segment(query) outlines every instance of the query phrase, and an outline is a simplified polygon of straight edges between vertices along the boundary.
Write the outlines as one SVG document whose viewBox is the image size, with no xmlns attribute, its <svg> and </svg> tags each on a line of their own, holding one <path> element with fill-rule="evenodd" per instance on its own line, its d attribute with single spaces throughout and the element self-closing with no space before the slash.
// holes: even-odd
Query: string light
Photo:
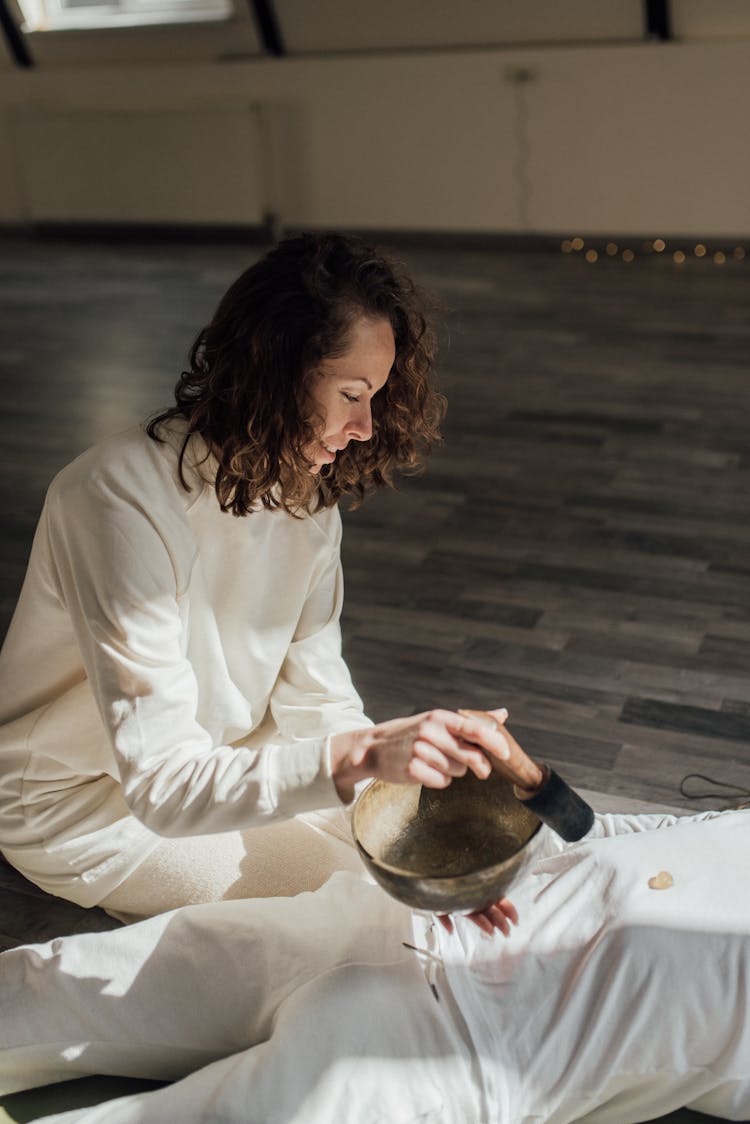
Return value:
<svg viewBox="0 0 750 1124">
<path fill-rule="evenodd" d="M 597 239 L 588 239 L 588 246 L 582 256 L 590 264 L 596 263 L 603 255 L 613 259 L 620 257 L 624 263 L 631 263 L 639 256 L 662 255 L 667 248 L 667 242 L 664 238 L 658 237 L 652 240 L 646 240 L 637 244 L 637 251 L 629 247 L 621 248 L 614 240 L 602 241 L 596 247 Z M 731 261 L 739 263 L 750 259 L 747 248 L 742 245 L 731 246 L 725 243 L 723 248 L 718 247 L 712 248 L 701 242 L 697 242 L 692 247 L 688 244 L 683 248 L 676 248 L 667 255 L 675 265 L 685 265 L 691 252 L 694 258 L 721 265 Z M 568 254 L 581 252 L 587 245 L 582 236 L 561 240 L 560 247 L 562 252 Z"/>
</svg>

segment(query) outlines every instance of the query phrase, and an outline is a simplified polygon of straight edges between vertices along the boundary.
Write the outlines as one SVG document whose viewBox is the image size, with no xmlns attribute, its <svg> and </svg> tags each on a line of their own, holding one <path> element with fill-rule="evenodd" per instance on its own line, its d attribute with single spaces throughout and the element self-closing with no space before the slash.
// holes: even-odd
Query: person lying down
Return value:
<svg viewBox="0 0 750 1124">
<path fill-rule="evenodd" d="M 169 1079 L 174 1085 L 46 1118 L 48 1124 L 163 1124 L 209 1122 L 248 1124 L 403 1124 L 414 1121 L 442 1124 L 563 1124 L 568 1121 L 633 1124 L 686 1105 L 724 1119 L 750 1119 L 750 812 L 734 811 L 689 817 L 599 815 L 586 839 L 569 846 L 547 829 L 544 855 L 511 892 L 519 920 L 508 939 L 487 935 L 465 918 L 455 918 L 452 931 L 394 901 L 363 875 L 337 871 L 319 891 L 286 898 L 229 901 L 185 907 L 109 933 L 78 935 L 9 951 L 0 955 L 0 1089 L 11 1091 L 87 1074 L 102 1073 Z"/>
</svg>

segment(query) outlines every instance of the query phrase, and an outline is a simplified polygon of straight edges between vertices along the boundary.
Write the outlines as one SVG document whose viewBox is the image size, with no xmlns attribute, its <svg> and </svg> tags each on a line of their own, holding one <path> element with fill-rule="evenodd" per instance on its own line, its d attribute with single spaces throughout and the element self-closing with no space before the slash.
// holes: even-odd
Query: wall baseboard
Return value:
<svg viewBox="0 0 750 1124">
<path fill-rule="evenodd" d="M 51 240 L 126 242 L 130 241 L 270 245 L 281 237 L 310 230 L 335 229 L 358 236 L 380 246 L 466 250 L 492 250 L 509 252 L 560 253 L 562 242 L 571 237 L 571 233 L 538 233 L 420 230 L 397 228 L 332 227 L 328 228 L 305 227 L 294 224 L 282 228 L 276 216 L 269 216 L 268 221 L 259 224 L 129 223 L 34 222 L 19 224 L 0 224 L 0 239 L 35 238 Z M 744 244 L 750 265 L 750 234 L 746 238 L 679 236 L 673 235 L 666 239 L 666 252 L 662 255 L 650 252 L 654 234 L 622 235 L 615 232 L 605 234 L 584 234 L 585 248 L 593 248 L 602 253 L 607 243 L 614 242 L 620 250 L 630 247 L 639 256 L 671 258 L 671 252 L 679 248 L 689 252 L 701 240 L 711 253 L 720 249 L 730 256 L 735 248 Z"/>
<path fill-rule="evenodd" d="M 21 224 L 0 224 L 0 238 L 36 238 L 54 240 L 128 242 L 132 241 L 213 243 L 267 244 L 273 241 L 267 224 L 238 225 L 234 224 L 148 223 L 77 223 L 32 222 Z"/>
<path fill-rule="evenodd" d="M 228 224 L 154 223 L 111 223 L 29 222 L 22 224 L 0 224 L 0 238 L 35 238 L 52 240 L 128 242 L 133 241 L 207 243 L 271 244 L 281 237 L 311 230 L 335 229 L 383 246 L 390 244 L 406 247 L 466 250 L 497 250 L 545 253 L 559 251 L 561 240 L 567 236 L 491 232 L 391 229 L 337 227 L 323 228 L 293 225 L 281 227 L 274 219 L 266 223 L 247 225 Z"/>
</svg>

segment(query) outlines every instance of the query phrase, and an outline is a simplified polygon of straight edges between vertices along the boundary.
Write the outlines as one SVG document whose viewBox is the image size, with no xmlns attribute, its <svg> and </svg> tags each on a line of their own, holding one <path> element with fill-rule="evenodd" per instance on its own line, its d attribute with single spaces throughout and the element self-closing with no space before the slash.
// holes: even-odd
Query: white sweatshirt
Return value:
<svg viewBox="0 0 750 1124">
<path fill-rule="evenodd" d="M 102 899 L 138 865 L 162 837 L 231 831 L 339 803 L 330 773 L 329 734 L 368 725 L 341 654 L 339 617 L 342 601 L 339 513 L 335 507 L 297 519 L 282 511 L 257 511 L 241 519 L 220 510 L 195 438 L 184 469 L 190 493 L 178 482 L 177 455 L 184 430 L 174 425 L 162 445 L 136 427 L 87 451 L 55 477 L 47 495 L 22 592 L 0 659 L 0 850 L 37 884 L 87 905 Z"/>
</svg>

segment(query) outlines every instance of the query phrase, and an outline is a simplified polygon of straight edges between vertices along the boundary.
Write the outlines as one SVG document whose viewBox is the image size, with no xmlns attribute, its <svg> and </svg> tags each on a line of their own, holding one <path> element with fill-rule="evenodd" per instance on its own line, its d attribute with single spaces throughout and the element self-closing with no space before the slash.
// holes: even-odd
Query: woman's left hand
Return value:
<svg viewBox="0 0 750 1124">
<path fill-rule="evenodd" d="M 484 932 L 492 936 L 495 930 L 500 930 L 506 938 L 511 933 L 511 924 L 518 925 L 519 918 L 516 908 L 508 898 L 504 897 L 482 909 L 465 915 Z M 449 934 L 453 932 L 453 925 L 450 915 L 440 915 L 436 917 Z"/>
</svg>

